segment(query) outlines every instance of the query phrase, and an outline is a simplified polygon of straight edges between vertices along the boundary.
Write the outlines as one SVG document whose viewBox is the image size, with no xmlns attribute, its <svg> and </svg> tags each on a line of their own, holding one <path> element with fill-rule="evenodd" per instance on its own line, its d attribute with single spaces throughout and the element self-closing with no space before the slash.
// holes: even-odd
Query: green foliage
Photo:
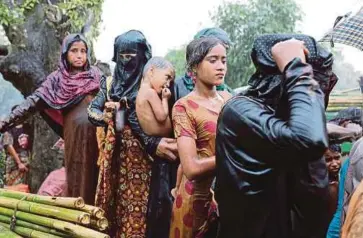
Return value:
<svg viewBox="0 0 363 238">
<path fill-rule="evenodd" d="M 2 145 L 0 145 L 0 184 L 0 188 L 4 188 L 5 182 L 5 173 L 6 167 L 5 169 L 6 163 L 6 156 L 5 151 L 2 147 Z M 0 144 L 2 143 L 2 136 L 0 133 Z"/>
<path fill-rule="evenodd" d="M 15 3 L 14 4 L 11 8 L 3 1 L 1 1 L 0 6 L 0 24 L 7 26 L 8 26 L 15 23 L 21 23 L 25 18 L 26 13 L 31 10 L 35 7 L 39 0 L 24 0 L 23 2 L 19 4 Z"/>
<path fill-rule="evenodd" d="M 251 0 L 246 3 L 225 3 L 219 7 L 212 15 L 212 19 L 217 26 L 225 30 L 229 35 L 233 43 L 233 45 L 229 51 L 228 56 L 228 70 L 226 82 L 230 87 L 234 88 L 246 85 L 249 78 L 254 72 L 254 67 L 250 58 L 250 54 L 254 40 L 258 35 L 268 33 L 290 33 L 295 32 L 295 24 L 302 19 L 302 13 L 299 7 L 294 0 Z"/>
<path fill-rule="evenodd" d="M 71 28 L 72 32 L 79 32 L 87 20 L 89 16 L 89 9 L 92 9 L 94 17 L 93 21 L 92 26 L 91 38 L 93 39 L 99 35 L 99 31 L 98 26 L 101 21 L 102 9 L 103 0 L 67 0 L 59 4 L 59 7 L 64 10 L 65 13 L 69 18 L 71 22 Z"/>
<path fill-rule="evenodd" d="M 185 74 L 186 66 L 186 61 L 185 57 L 186 51 L 186 46 L 179 47 L 181 48 L 171 50 L 166 54 L 165 58 L 170 61 L 173 65 L 175 69 L 175 71 L 176 77 L 181 76 L 182 76 Z"/>
<path fill-rule="evenodd" d="M 93 39 L 99 35 L 99 31 L 98 26 L 101 21 L 102 9 L 102 5 L 104 0 L 65 0 L 58 4 L 58 5 L 70 19 L 71 27 L 71 32 L 79 32 L 85 23 L 89 15 L 89 9 L 92 9 L 94 17 L 92 24 L 92 30 L 90 38 Z M 41 2 L 38 0 L 25 0 L 21 3 L 12 5 L 2 0 L 0 3 L 0 24 L 7 26 L 14 24 L 20 24 L 24 21 L 26 17 L 26 13 L 34 9 L 35 6 Z"/>
</svg>

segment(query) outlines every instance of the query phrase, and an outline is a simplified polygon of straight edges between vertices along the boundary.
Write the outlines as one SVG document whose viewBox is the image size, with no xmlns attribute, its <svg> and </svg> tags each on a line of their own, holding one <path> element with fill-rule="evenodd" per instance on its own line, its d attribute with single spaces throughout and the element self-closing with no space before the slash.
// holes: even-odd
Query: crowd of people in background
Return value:
<svg viewBox="0 0 363 238">
<path fill-rule="evenodd" d="M 248 82 L 249 88 L 237 95 L 223 82 L 228 70 L 228 51 L 232 44 L 226 32 L 218 28 L 207 28 L 197 33 L 186 49 L 186 73 L 181 76 L 176 75 L 173 65 L 164 58 L 152 56 L 152 48 L 141 31 L 131 30 L 115 37 L 113 61 L 116 65 L 113 75 L 106 77 L 90 60 L 90 46 L 83 34 L 70 34 L 63 41 L 58 67 L 23 103 L 14 107 L 9 116 L 0 122 L 1 141 L 0 145 L 2 182 L 7 188 L 28 184 L 31 156 L 32 134 L 25 120 L 35 112 L 39 112 L 61 139 L 55 146 L 64 151 L 64 167 L 51 173 L 39 190 L 39 194 L 54 196 L 83 197 L 87 204 L 95 205 L 103 209 L 110 224 L 108 231 L 111 237 L 186 238 L 258 237 L 262 238 L 319 237 L 355 237 L 363 223 L 360 217 L 363 169 L 362 111 L 358 108 L 344 109 L 328 122 L 325 114 L 330 94 L 338 80 L 332 69 L 334 61 L 332 53 L 322 47 L 310 36 L 299 34 L 270 34 L 257 37 L 251 50 L 251 57 L 256 70 Z M 354 143 L 349 155 L 342 156 L 342 142 Z"/>
</svg>

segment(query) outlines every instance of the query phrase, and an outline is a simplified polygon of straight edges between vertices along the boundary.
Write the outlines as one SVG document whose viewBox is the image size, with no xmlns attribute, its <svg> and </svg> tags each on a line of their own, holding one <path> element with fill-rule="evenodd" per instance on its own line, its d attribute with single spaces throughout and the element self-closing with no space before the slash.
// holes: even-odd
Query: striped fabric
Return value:
<svg viewBox="0 0 363 238">
<path fill-rule="evenodd" d="M 334 46 L 334 43 L 339 43 L 352 46 L 359 49 L 363 51 L 363 6 L 354 17 L 347 18 L 340 24 L 335 27 L 320 40 L 320 42 L 331 42 L 332 46 Z M 340 16 L 336 22 L 339 21 Z"/>
</svg>

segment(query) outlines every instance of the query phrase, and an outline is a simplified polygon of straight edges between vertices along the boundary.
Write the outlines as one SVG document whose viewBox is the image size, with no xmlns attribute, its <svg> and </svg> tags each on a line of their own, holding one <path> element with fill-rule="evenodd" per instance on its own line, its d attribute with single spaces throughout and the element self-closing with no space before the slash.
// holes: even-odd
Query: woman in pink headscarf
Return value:
<svg viewBox="0 0 363 238">
<path fill-rule="evenodd" d="M 96 138 L 96 128 L 88 121 L 87 108 L 89 104 L 99 89 L 99 85 L 101 74 L 98 69 L 90 65 L 90 50 L 86 40 L 81 34 L 71 34 L 64 39 L 61 50 L 61 55 L 58 69 L 49 75 L 39 88 L 20 105 L 14 109 L 11 113 L 4 121 L 0 122 L 0 131 L 6 131 L 23 121 L 29 114 L 39 111 L 57 133 L 64 138 L 66 176 L 68 181 L 66 195 L 70 197 L 82 196 L 87 204 L 93 204 L 97 182 L 97 165 L 98 149 Z"/>
</svg>

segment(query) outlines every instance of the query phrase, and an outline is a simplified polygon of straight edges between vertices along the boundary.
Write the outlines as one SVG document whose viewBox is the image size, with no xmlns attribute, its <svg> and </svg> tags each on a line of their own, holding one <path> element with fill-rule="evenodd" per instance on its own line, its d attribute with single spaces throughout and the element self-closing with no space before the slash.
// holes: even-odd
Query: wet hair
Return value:
<svg viewBox="0 0 363 238">
<path fill-rule="evenodd" d="M 338 144 L 330 144 L 329 146 L 329 150 L 333 152 L 341 153 L 341 146 Z"/>
<path fill-rule="evenodd" d="M 210 51 L 212 48 L 219 44 L 224 46 L 225 48 L 225 44 L 222 41 L 215 37 L 201 37 L 203 38 L 196 39 L 190 42 L 187 47 L 186 52 L 186 67 L 188 72 L 192 72 L 193 68 L 202 62 L 205 57 Z"/>
<path fill-rule="evenodd" d="M 227 47 L 231 46 L 232 44 L 227 32 L 226 33 L 223 29 L 215 27 L 211 27 L 213 28 L 205 28 L 199 31 L 194 37 L 194 39 L 197 39 L 205 37 L 215 37 L 222 41 L 225 45 Z"/>
<path fill-rule="evenodd" d="M 153 67 L 157 69 L 167 69 L 171 68 L 174 73 L 175 76 L 175 71 L 174 67 L 171 62 L 170 62 L 162 57 L 152 57 L 151 59 L 147 61 L 146 65 L 144 67 L 143 71 L 143 75 L 144 77 L 147 72 L 147 71 Z"/>
</svg>

